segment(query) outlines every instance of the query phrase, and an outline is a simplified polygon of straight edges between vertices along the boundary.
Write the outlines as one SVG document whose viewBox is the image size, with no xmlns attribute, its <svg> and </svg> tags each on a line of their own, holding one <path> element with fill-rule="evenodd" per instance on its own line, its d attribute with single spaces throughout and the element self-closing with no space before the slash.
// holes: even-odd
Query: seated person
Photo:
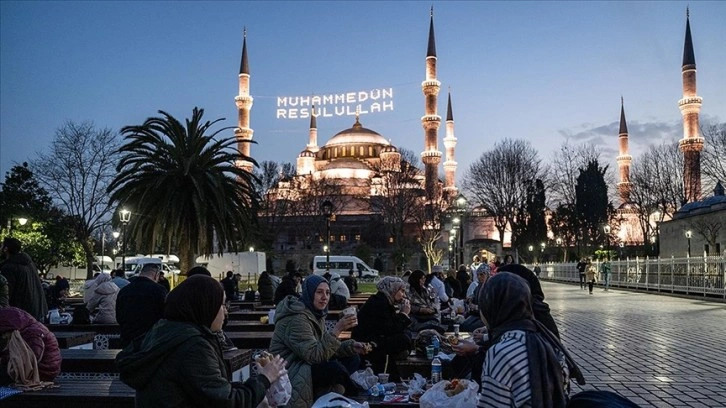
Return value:
<svg viewBox="0 0 726 408">
<path fill-rule="evenodd" d="M 213 332 L 221 330 L 225 312 L 225 295 L 221 284 L 211 277 L 200 275 L 187 278 L 168 294 L 164 312 L 164 318 L 155 324 L 139 344 L 135 342 L 118 354 L 116 361 L 121 380 L 136 390 L 136 407 L 241 407 L 254 408 L 262 401 L 269 387 L 285 372 L 284 361 L 278 356 L 273 357 L 263 368 L 258 365 L 259 375 L 243 383 L 231 382 L 223 358 L 221 349 Z"/>
<path fill-rule="evenodd" d="M 301 298 L 287 296 L 277 306 L 275 318 L 275 328 L 269 349 L 271 353 L 280 354 L 288 363 L 289 376 L 292 384 L 292 395 L 287 407 L 292 408 L 306 408 L 312 406 L 317 397 L 331 391 L 342 394 L 346 392 L 357 393 L 356 387 L 350 379 L 350 374 L 359 368 L 360 362 L 359 354 L 364 354 L 366 350 L 364 344 L 351 340 L 341 342 L 337 337 L 342 331 L 350 329 L 355 323 L 357 316 L 351 315 L 341 318 L 331 332 L 326 329 L 325 321 L 330 293 L 328 282 L 321 276 L 313 275 L 304 280 Z"/>
<path fill-rule="evenodd" d="M 39 322 L 31 315 L 23 310 L 13 307 L 0 307 L 0 385 L 8 385 L 12 383 L 29 386 L 37 385 L 42 381 L 51 383 L 60 372 L 61 364 L 61 356 L 59 346 L 55 337 L 46 326 Z M 15 373 L 15 378 L 8 377 L 11 371 Z M 13 370 L 8 370 L 8 365 L 13 366 Z"/>
<path fill-rule="evenodd" d="M 569 391 L 569 374 L 565 348 L 542 324 L 535 320 L 532 311 L 532 295 L 526 281 L 519 276 L 506 272 L 499 272 L 486 283 L 479 297 L 479 307 L 488 330 L 490 346 L 486 353 L 482 370 L 482 380 L 478 406 L 506 407 L 523 406 L 541 407 L 542 406 L 563 407 L 567 404 Z"/>
<path fill-rule="evenodd" d="M 411 311 L 409 316 L 413 322 L 410 329 L 413 331 L 418 331 L 428 323 L 440 324 L 440 314 L 435 304 L 435 300 L 431 298 L 428 290 L 425 284 L 426 276 L 422 270 L 415 270 L 410 275 L 408 281 L 409 284 L 408 297 L 410 301 Z"/>
<path fill-rule="evenodd" d="M 329 304 L 329 308 L 333 310 L 341 310 L 347 307 L 348 302 L 350 298 L 350 292 L 338 273 L 332 273 L 329 280 L 330 284 L 331 295 L 331 299 Z"/>
<path fill-rule="evenodd" d="M 406 283 L 398 277 L 386 276 L 377 283 L 377 293 L 369 297 L 358 313 L 358 325 L 352 329 L 352 337 L 356 340 L 363 342 L 373 342 L 377 344 L 367 356 L 375 373 L 382 373 L 386 370 L 390 375 L 390 381 L 399 382 L 400 378 L 395 360 L 398 355 L 407 356 L 411 346 L 411 340 L 403 331 L 412 323 L 407 313 L 410 313 L 410 302 L 405 298 L 406 292 Z M 397 311 L 396 306 L 401 308 Z"/>
<path fill-rule="evenodd" d="M 116 324 L 116 302 L 119 289 L 112 281 L 110 274 L 102 273 L 95 278 L 95 284 L 88 287 L 90 292 L 87 298 L 87 304 L 86 306 L 90 313 L 91 323 L 98 324 Z"/>
<path fill-rule="evenodd" d="M 349 275 L 344 278 L 344 282 L 348 288 L 350 293 L 354 294 L 358 292 L 358 285 L 354 270 L 350 269 L 348 274 Z"/>
<path fill-rule="evenodd" d="M 257 284 L 260 296 L 260 300 L 261 304 L 266 305 L 273 305 L 275 288 L 274 282 L 271 275 L 267 271 L 263 271 L 259 276 Z"/>
<path fill-rule="evenodd" d="M 302 273 L 295 271 L 289 273 L 282 278 L 280 283 L 275 291 L 274 298 L 274 304 L 276 305 L 280 303 L 284 298 L 288 296 L 292 296 L 299 297 L 298 288 L 302 279 Z"/>
<path fill-rule="evenodd" d="M 488 264 L 481 263 L 475 273 L 477 280 L 470 285 L 466 294 L 466 302 L 468 306 L 468 312 L 465 319 L 460 326 L 462 331 L 467 332 L 471 332 L 484 326 L 484 324 L 481 320 L 478 307 L 478 294 L 490 276 L 490 270 Z"/>
</svg>

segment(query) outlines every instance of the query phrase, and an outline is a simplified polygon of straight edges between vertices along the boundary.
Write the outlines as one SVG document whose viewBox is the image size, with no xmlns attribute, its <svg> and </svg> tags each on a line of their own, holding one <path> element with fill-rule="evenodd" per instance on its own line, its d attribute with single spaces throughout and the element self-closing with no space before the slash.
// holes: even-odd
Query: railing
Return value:
<svg viewBox="0 0 726 408">
<path fill-rule="evenodd" d="M 611 286 L 641 290 L 683 294 L 708 297 L 720 297 L 726 299 L 726 257 L 720 256 L 709 257 L 663 258 L 638 258 L 612 261 Z M 540 279 L 556 281 L 579 282 L 579 273 L 576 268 L 576 263 L 549 263 L 541 265 Z M 604 278 L 599 274 L 600 262 L 594 262 L 597 269 L 600 281 Z"/>
</svg>

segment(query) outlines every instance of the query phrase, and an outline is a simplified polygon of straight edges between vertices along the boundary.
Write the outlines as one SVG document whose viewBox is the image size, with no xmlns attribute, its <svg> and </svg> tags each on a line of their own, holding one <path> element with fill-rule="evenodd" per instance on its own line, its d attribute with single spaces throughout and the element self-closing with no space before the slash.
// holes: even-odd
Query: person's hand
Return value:
<svg viewBox="0 0 726 408">
<path fill-rule="evenodd" d="M 255 363 L 258 367 L 258 373 L 265 376 L 269 380 L 270 384 L 274 383 L 282 376 L 287 373 L 287 370 L 285 369 L 286 361 L 279 356 L 280 355 L 276 355 L 263 367 L 258 364 L 260 363 Z"/>
<path fill-rule="evenodd" d="M 456 344 L 451 346 L 453 351 L 458 355 L 463 356 L 474 354 L 478 351 L 478 345 L 471 341 L 467 341 L 461 340 Z"/>
<path fill-rule="evenodd" d="M 411 308 L 410 301 L 407 299 L 403 299 L 403 301 L 401 305 L 400 311 L 405 314 L 408 315 L 410 314 Z"/>
<path fill-rule="evenodd" d="M 354 351 L 358 354 L 363 355 L 367 354 L 369 351 L 369 347 L 367 347 L 365 343 L 358 342 L 354 342 L 353 347 Z"/>
<path fill-rule="evenodd" d="M 337 337 L 342 331 L 345 331 L 357 325 L 357 315 L 346 315 L 339 319 L 331 333 Z"/>
<path fill-rule="evenodd" d="M 475 341 L 481 341 L 483 338 L 486 332 L 486 328 L 485 327 L 481 327 L 476 329 L 472 332 L 472 335 Z"/>
</svg>

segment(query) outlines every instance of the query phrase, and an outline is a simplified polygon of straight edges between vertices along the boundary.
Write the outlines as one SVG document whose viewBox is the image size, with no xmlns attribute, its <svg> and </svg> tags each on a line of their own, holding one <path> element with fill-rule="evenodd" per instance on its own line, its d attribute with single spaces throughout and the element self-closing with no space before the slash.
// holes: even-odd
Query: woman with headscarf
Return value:
<svg viewBox="0 0 726 408">
<path fill-rule="evenodd" d="M 279 356 L 275 356 L 263 367 L 257 366 L 259 374 L 243 383 L 231 383 L 219 343 L 213 332 L 221 329 L 225 313 L 225 296 L 221 284 L 211 277 L 199 275 L 187 278 L 168 294 L 164 311 L 164 318 L 155 324 L 140 344 L 132 343 L 118 354 L 116 361 L 121 380 L 136 390 L 136 407 L 256 407 L 263 399 L 270 385 L 285 373 L 284 362 Z"/>
<path fill-rule="evenodd" d="M 358 325 L 352 329 L 352 337 L 358 341 L 367 342 L 373 342 L 377 345 L 365 358 L 371 362 L 374 373 L 389 373 L 391 381 L 398 382 L 400 378 L 395 360 L 399 356 L 407 356 L 411 346 L 411 339 L 403 332 L 411 323 L 409 315 L 411 308 L 406 295 L 407 284 L 400 278 L 387 275 L 376 284 L 377 293 L 368 298 L 358 313 Z"/>
<path fill-rule="evenodd" d="M 96 324 L 116 324 L 116 300 L 119 290 L 118 286 L 112 282 L 111 274 L 101 273 L 94 279 L 95 283 L 88 288 L 90 292 L 87 298 L 87 308 L 90 314 L 90 322 Z"/>
<path fill-rule="evenodd" d="M 328 392 L 332 391 L 342 394 L 346 392 L 355 392 L 355 386 L 350 379 L 350 374 L 356 370 L 360 364 L 359 354 L 365 354 L 366 350 L 365 345 L 354 340 L 340 341 L 338 337 L 342 331 L 348 330 L 355 325 L 356 315 L 348 315 L 340 319 L 332 330 L 328 332 L 325 323 L 330 295 L 329 282 L 319 275 L 311 275 L 304 280 L 302 287 L 302 294 L 300 298 L 291 295 L 286 297 L 277 304 L 275 316 L 275 328 L 269 350 L 273 353 L 281 355 L 287 362 L 292 386 L 292 395 L 287 407 L 292 408 L 311 407 L 316 398 Z"/>
<path fill-rule="evenodd" d="M 433 299 L 431 297 L 426 284 L 426 276 L 422 270 L 414 270 L 408 278 L 409 287 L 408 292 L 408 297 L 411 307 L 411 311 L 409 316 L 413 322 L 411 329 L 413 331 L 417 331 L 424 325 L 428 323 L 440 324 L 440 316 Z"/>
<path fill-rule="evenodd" d="M 499 272 L 496 276 L 492 277 L 483 288 L 479 298 L 479 306 L 483 320 L 488 328 L 491 345 L 486 353 L 482 371 L 482 383 L 478 407 L 565 407 L 568 401 L 569 387 L 569 373 L 565 349 L 552 333 L 534 318 L 532 308 L 532 296 L 527 282 L 519 276 L 505 272 Z"/>
</svg>

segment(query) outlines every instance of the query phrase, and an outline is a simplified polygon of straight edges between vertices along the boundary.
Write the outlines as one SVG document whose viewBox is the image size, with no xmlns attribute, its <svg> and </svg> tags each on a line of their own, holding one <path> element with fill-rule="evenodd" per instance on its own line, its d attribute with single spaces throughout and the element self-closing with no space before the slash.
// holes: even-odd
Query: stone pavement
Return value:
<svg viewBox="0 0 726 408">
<path fill-rule="evenodd" d="M 630 399 L 643 407 L 726 407 L 726 303 L 701 299 L 688 299 L 613 289 L 605 293 L 601 287 L 596 287 L 593 295 L 575 285 L 542 281 L 543 290 L 559 328 L 562 340 L 582 370 L 588 384 L 583 389 L 596 389 L 613 391 Z M 573 382 L 572 394 L 580 390 L 579 386 Z"/>
</svg>

